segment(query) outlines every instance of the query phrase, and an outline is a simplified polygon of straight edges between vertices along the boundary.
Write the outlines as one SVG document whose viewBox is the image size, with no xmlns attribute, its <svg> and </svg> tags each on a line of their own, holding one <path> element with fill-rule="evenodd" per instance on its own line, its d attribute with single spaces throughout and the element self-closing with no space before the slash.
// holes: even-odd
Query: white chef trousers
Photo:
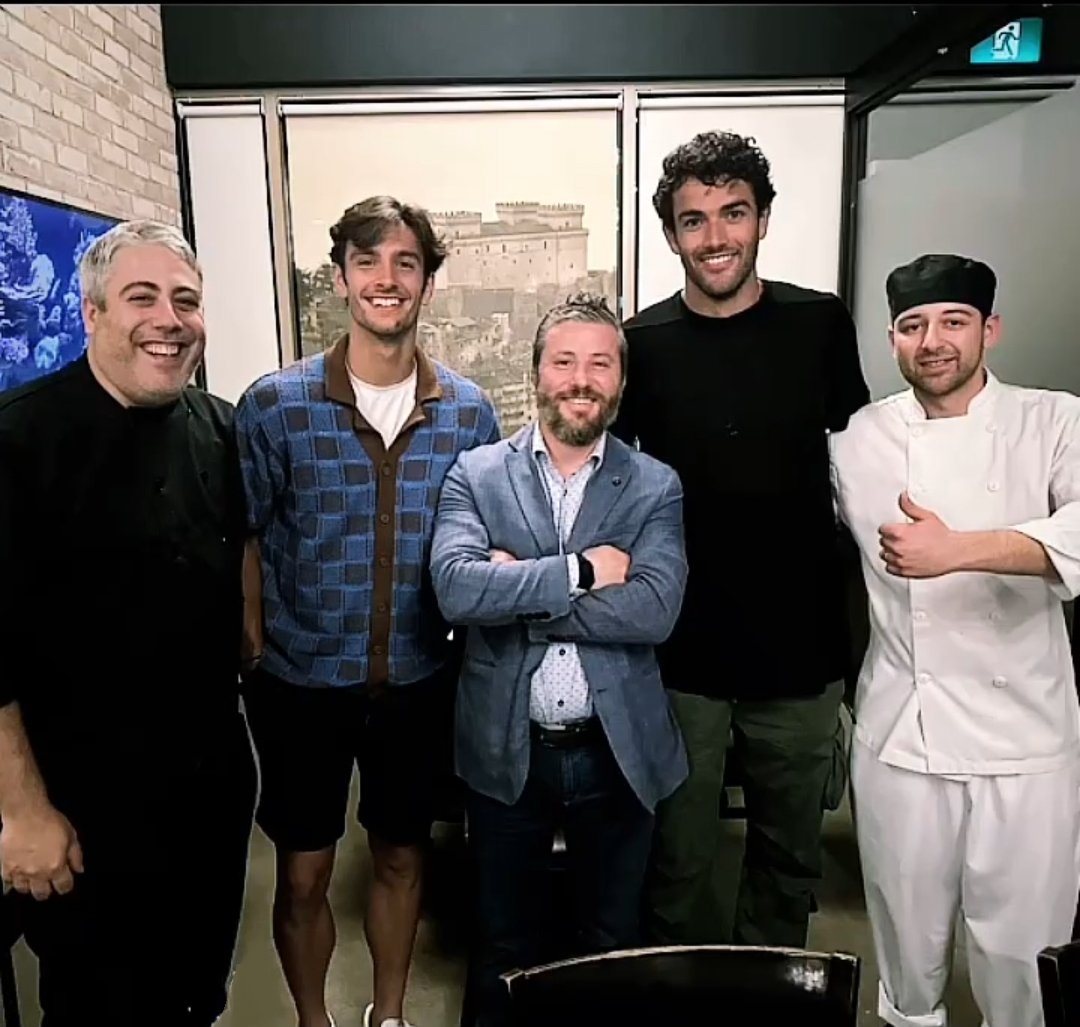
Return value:
<svg viewBox="0 0 1080 1027">
<path fill-rule="evenodd" d="M 1045 774 L 974 776 L 959 780 L 905 770 L 880 762 L 870 749 L 856 739 L 852 746 L 852 800 L 866 896 L 880 978 L 878 1015 L 895 1027 L 946 1027 L 948 1020 L 943 1001 L 950 974 L 957 914 L 963 922 L 972 992 L 987 1027 L 1044 1027 L 1036 959 L 1041 948 L 1069 942 L 1080 888 L 1080 762 Z"/>
</svg>

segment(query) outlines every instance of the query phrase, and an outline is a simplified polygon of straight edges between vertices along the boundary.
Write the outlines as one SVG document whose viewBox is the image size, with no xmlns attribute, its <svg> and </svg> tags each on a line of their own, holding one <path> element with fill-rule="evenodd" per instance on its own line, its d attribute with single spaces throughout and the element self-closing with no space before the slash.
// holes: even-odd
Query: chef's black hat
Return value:
<svg viewBox="0 0 1080 1027">
<path fill-rule="evenodd" d="M 921 256 L 908 264 L 894 269 L 887 278 L 886 289 L 892 321 L 911 308 L 924 304 L 952 302 L 968 305 L 980 311 L 983 317 L 989 317 L 993 311 L 996 286 L 996 275 L 986 264 L 970 258 L 954 255 L 930 254 Z"/>
</svg>

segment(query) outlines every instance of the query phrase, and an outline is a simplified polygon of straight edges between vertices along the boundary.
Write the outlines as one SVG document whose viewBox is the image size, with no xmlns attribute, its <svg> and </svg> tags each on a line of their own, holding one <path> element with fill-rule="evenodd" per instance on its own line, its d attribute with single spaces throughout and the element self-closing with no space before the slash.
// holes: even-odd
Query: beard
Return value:
<svg viewBox="0 0 1080 1027">
<path fill-rule="evenodd" d="M 709 274 L 698 262 L 713 251 L 702 249 L 689 253 L 680 253 L 680 259 L 686 275 L 702 294 L 716 301 L 725 301 L 736 295 L 746 284 L 755 270 L 758 247 L 758 243 L 756 239 L 741 250 L 731 266 L 726 268 L 720 274 Z"/>
<path fill-rule="evenodd" d="M 537 395 L 538 412 L 543 422 L 560 442 L 571 447 L 583 447 L 596 441 L 616 418 L 621 394 L 607 397 L 589 388 L 569 390 L 555 394 L 538 390 Z M 579 398 L 594 400 L 598 406 L 597 412 L 591 417 L 565 417 L 560 409 L 560 402 Z"/>
<path fill-rule="evenodd" d="M 951 361 L 938 368 L 929 368 L 915 360 L 901 362 L 899 368 L 904 379 L 919 393 L 937 398 L 946 397 L 964 388 L 980 370 L 985 346 L 980 346 L 978 352 L 965 359 L 962 354 L 950 348 L 922 359 L 943 359 Z"/>
</svg>

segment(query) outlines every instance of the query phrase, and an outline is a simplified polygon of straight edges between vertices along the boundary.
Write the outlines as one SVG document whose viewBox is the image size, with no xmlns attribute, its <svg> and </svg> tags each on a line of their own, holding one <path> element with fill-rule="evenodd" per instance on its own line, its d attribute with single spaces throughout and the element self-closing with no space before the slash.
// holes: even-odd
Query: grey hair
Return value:
<svg viewBox="0 0 1080 1027">
<path fill-rule="evenodd" d="M 193 249 L 181 232 L 171 225 L 151 220 L 134 220 L 118 224 L 97 239 L 88 247 L 81 260 L 79 270 L 82 295 L 90 300 L 98 309 L 104 309 L 106 300 L 106 284 L 117 254 L 123 247 L 139 245 L 158 245 L 167 248 L 178 256 L 202 279 L 202 271 Z"/>
<path fill-rule="evenodd" d="M 590 323 L 608 325 L 616 331 L 619 339 L 621 375 L 624 382 L 627 374 L 627 342 L 619 319 L 611 310 L 605 297 L 587 292 L 579 292 L 549 310 L 540 321 L 536 331 L 532 356 L 532 367 L 534 379 L 538 377 L 540 363 L 548 335 L 555 326 L 567 322 Z"/>
</svg>

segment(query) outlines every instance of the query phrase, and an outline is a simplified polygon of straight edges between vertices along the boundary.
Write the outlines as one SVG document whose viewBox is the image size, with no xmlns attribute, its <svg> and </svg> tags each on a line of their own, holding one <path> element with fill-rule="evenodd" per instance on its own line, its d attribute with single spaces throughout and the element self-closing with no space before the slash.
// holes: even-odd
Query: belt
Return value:
<svg viewBox="0 0 1080 1027">
<path fill-rule="evenodd" d="M 570 748 L 583 746 L 602 737 L 603 733 L 600 721 L 596 715 L 587 719 L 559 725 L 545 726 L 530 720 L 530 733 L 532 739 L 542 745 L 557 748 Z"/>
</svg>

